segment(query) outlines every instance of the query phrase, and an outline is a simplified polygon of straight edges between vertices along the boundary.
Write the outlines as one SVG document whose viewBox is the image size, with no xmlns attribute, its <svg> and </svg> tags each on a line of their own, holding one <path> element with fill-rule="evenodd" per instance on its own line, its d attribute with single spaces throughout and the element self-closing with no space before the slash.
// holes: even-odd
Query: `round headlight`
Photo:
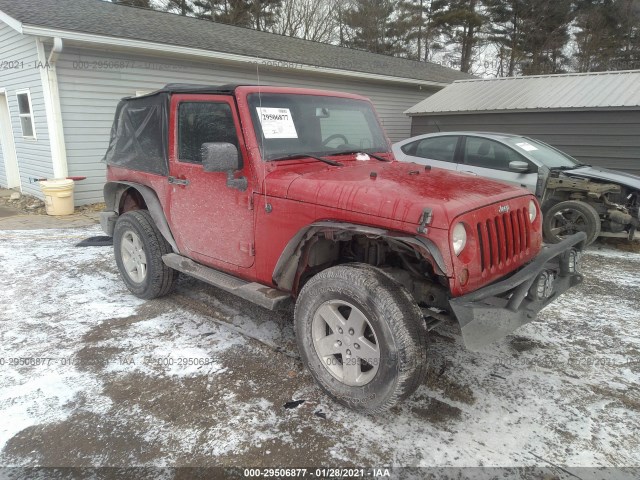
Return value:
<svg viewBox="0 0 640 480">
<path fill-rule="evenodd" d="M 462 223 L 458 223 L 454 228 L 452 234 L 452 246 L 455 254 L 459 256 L 466 244 L 467 240 L 467 235 L 465 227 Z"/>
<path fill-rule="evenodd" d="M 536 204 L 532 199 L 529 203 L 529 215 L 530 221 L 532 224 L 537 217 L 537 208 Z"/>
</svg>

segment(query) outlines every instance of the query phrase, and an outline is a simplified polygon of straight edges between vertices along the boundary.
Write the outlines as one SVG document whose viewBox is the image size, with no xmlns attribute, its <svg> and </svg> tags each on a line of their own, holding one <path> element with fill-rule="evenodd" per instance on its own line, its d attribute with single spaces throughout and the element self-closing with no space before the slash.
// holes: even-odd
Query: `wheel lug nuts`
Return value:
<svg viewBox="0 0 640 480">
<path fill-rule="evenodd" d="M 349 335 L 354 335 L 354 329 L 352 328 L 350 329 L 349 330 Z"/>
<path fill-rule="evenodd" d="M 360 345 L 357 343 L 355 343 L 354 346 L 355 349 L 360 349 Z"/>
<path fill-rule="evenodd" d="M 335 345 L 338 347 L 342 345 L 342 342 L 338 340 Z"/>
<path fill-rule="evenodd" d="M 343 334 L 343 332 L 342 328 L 338 328 L 338 332 L 339 334 Z"/>
<path fill-rule="evenodd" d="M 349 350 L 346 351 L 347 356 L 350 356 L 351 355 L 351 351 Z"/>
</svg>

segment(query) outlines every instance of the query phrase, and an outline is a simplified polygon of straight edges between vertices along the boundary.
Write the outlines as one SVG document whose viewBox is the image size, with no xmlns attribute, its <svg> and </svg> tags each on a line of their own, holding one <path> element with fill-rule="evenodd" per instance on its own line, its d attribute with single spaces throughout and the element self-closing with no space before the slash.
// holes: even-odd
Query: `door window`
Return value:
<svg viewBox="0 0 640 480">
<path fill-rule="evenodd" d="M 202 163 L 201 147 L 204 143 L 221 142 L 230 143 L 238 147 L 238 138 L 231 109 L 228 103 L 204 102 L 184 102 L 179 104 L 178 123 L 178 142 L 179 148 L 178 157 L 181 162 Z"/>
<path fill-rule="evenodd" d="M 418 157 L 448 162 L 454 162 L 456 149 L 459 138 L 458 136 L 445 136 L 441 137 L 427 138 L 410 143 L 402 147 L 402 151 L 407 154 Z"/>
<path fill-rule="evenodd" d="M 498 142 L 484 138 L 476 137 L 466 137 L 463 161 L 466 165 L 497 170 L 509 171 L 509 163 L 513 161 L 522 161 L 528 163 L 531 167 L 531 162 L 510 148 L 505 146 Z"/>
</svg>

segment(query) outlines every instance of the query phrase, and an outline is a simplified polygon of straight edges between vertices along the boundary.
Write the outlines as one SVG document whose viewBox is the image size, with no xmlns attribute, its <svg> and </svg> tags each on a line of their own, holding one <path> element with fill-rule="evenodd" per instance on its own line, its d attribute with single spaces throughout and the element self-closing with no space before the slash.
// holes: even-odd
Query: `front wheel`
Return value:
<svg viewBox="0 0 640 480">
<path fill-rule="evenodd" d="M 295 307 L 295 332 L 303 361 L 323 390 L 337 402 L 359 411 L 374 413 L 389 408 L 412 393 L 424 379 L 426 371 L 427 330 L 420 309 L 406 289 L 374 267 L 363 264 L 350 264 L 328 268 L 310 279 L 301 291 Z"/>
<path fill-rule="evenodd" d="M 585 245 L 589 245 L 595 241 L 599 235 L 601 230 L 601 221 L 598 213 L 592 206 L 584 202 L 578 201 L 564 201 L 553 206 L 545 213 L 543 221 L 543 231 L 545 241 L 549 243 L 558 243 L 568 236 L 581 231 L 586 233 L 587 237 Z"/>
</svg>

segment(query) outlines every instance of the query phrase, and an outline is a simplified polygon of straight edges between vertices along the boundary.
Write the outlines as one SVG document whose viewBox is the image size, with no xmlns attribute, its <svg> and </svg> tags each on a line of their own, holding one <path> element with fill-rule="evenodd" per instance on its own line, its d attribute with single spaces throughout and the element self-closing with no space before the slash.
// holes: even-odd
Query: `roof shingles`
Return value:
<svg viewBox="0 0 640 480">
<path fill-rule="evenodd" d="M 166 44 L 272 60 L 375 74 L 440 83 L 449 83 L 457 79 L 474 78 L 470 75 L 435 64 L 419 62 L 290 37 L 166 13 L 123 6 L 100 0 L 0 0 L 0 11 L 21 22 L 25 25 Z"/>
</svg>

